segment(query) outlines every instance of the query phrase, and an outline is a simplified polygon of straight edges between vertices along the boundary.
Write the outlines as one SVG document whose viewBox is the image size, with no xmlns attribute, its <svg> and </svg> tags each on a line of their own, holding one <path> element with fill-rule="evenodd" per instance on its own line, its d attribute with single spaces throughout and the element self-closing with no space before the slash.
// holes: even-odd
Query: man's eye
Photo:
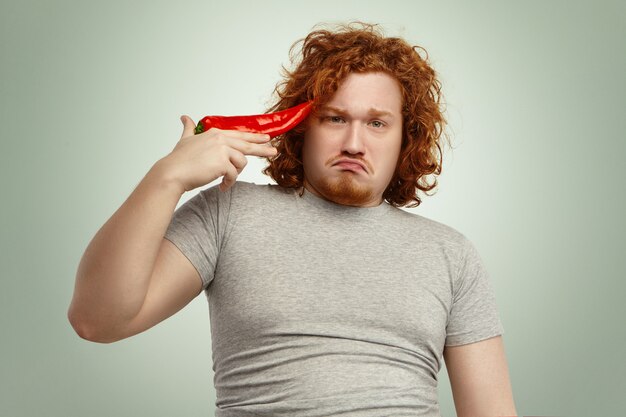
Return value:
<svg viewBox="0 0 626 417">
<path fill-rule="evenodd" d="M 328 116 L 327 119 L 332 123 L 339 123 L 343 122 L 343 118 L 339 116 Z"/>
<path fill-rule="evenodd" d="M 371 122 L 374 127 L 379 128 L 380 128 L 384 127 L 384 123 L 380 121 L 376 120 Z"/>
</svg>

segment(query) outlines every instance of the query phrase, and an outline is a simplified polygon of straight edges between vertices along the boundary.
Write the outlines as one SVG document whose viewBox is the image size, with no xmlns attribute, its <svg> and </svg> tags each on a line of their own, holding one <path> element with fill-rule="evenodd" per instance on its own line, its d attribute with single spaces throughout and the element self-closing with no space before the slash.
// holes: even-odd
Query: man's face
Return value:
<svg viewBox="0 0 626 417">
<path fill-rule="evenodd" d="M 388 74 L 380 72 L 352 73 L 343 81 L 331 100 L 322 107 L 318 115 L 312 115 L 305 134 L 302 152 L 304 175 L 304 187 L 313 194 L 338 204 L 362 207 L 374 207 L 382 203 L 382 195 L 393 175 L 400 153 L 402 137 L 402 97 L 399 83 Z M 351 164 L 337 164 L 341 160 L 360 162 L 364 168 Z"/>
</svg>

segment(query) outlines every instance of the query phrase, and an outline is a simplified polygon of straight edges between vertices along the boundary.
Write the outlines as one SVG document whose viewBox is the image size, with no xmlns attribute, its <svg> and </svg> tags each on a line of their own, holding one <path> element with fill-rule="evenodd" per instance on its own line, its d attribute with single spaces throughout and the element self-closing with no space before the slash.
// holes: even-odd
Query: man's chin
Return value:
<svg viewBox="0 0 626 417">
<path fill-rule="evenodd" d="M 347 173 L 335 178 L 326 178 L 318 185 L 317 189 L 325 198 L 338 204 L 359 207 L 372 202 L 373 193 L 371 188 L 361 184 L 352 178 L 352 174 Z"/>
</svg>

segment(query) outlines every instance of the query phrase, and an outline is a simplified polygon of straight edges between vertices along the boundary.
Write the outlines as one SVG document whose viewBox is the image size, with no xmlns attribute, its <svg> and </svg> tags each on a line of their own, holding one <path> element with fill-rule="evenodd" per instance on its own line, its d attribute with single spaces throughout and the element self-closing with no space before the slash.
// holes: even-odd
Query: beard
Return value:
<svg viewBox="0 0 626 417">
<path fill-rule="evenodd" d="M 316 191 L 322 195 L 326 199 L 341 205 L 361 207 L 371 203 L 374 196 L 371 188 L 361 184 L 354 178 L 357 174 L 348 171 L 344 171 L 337 177 L 325 176 L 315 187 Z"/>
</svg>

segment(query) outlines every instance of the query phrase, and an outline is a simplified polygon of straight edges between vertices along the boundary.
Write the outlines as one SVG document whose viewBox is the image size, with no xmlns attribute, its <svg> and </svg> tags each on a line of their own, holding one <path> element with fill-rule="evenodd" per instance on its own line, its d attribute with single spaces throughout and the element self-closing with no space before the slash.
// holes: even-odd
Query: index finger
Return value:
<svg viewBox="0 0 626 417">
<path fill-rule="evenodd" d="M 271 143 L 251 141 L 246 139 L 236 138 L 231 137 L 228 143 L 228 146 L 244 155 L 250 155 L 262 157 L 274 156 L 277 152 L 277 148 L 274 147 Z"/>
<path fill-rule="evenodd" d="M 236 130 L 227 130 L 216 128 L 212 128 L 209 130 L 215 130 L 224 134 L 230 137 L 251 141 L 258 142 L 266 142 L 271 138 L 269 134 L 265 134 L 261 133 L 251 132 Z"/>
</svg>

